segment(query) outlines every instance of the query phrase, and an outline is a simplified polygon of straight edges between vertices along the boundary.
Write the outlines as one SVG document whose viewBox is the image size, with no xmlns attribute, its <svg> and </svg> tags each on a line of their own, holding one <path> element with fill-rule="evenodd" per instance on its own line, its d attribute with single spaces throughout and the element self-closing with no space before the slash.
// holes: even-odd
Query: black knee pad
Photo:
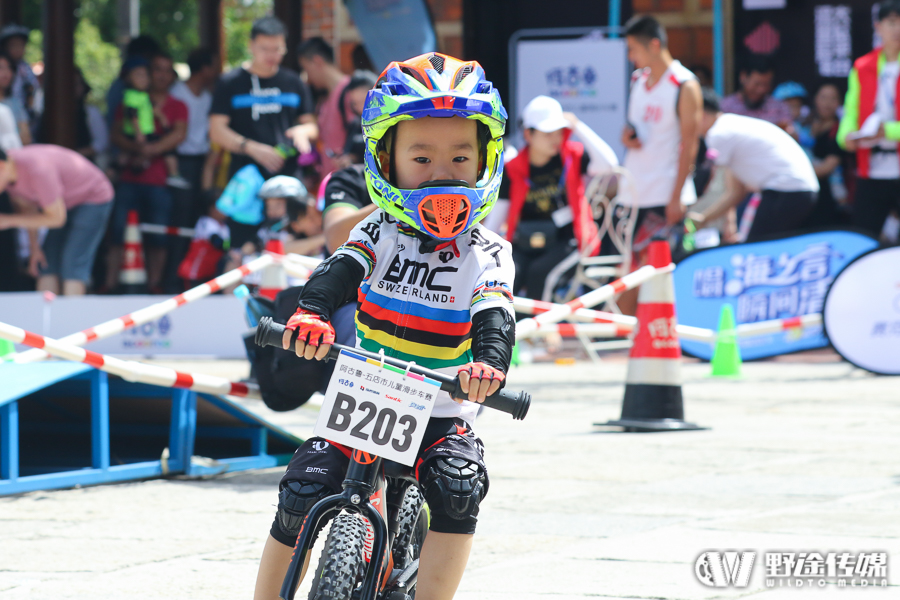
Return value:
<svg viewBox="0 0 900 600">
<path fill-rule="evenodd" d="M 487 479 L 486 473 L 478 463 L 463 458 L 449 457 L 436 457 L 425 466 L 423 482 L 425 496 L 432 513 L 432 530 L 449 533 L 474 533 L 480 502 L 486 493 Z"/>
<path fill-rule="evenodd" d="M 291 546 L 295 544 L 304 519 L 309 510 L 321 499 L 334 494 L 332 490 L 323 484 L 314 482 L 289 481 L 281 489 L 279 493 L 279 501 L 276 518 L 271 531 L 273 537 L 281 543 Z"/>
</svg>

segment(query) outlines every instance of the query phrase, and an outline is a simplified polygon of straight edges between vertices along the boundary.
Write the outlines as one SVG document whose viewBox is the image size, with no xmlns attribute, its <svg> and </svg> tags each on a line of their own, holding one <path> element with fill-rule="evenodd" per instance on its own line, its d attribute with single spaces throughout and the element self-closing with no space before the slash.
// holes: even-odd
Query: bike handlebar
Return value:
<svg viewBox="0 0 900 600">
<path fill-rule="evenodd" d="M 439 381 L 441 390 L 448 392 L 454 398 L 467 400 L 469 396 L 462 391 L 458 378 L 397 359 L 334 343 L 325 360 L 336 360 L 342 350 L 345 349 L 358 355 L 380 361 L 383 359 L 385 364 L 400 368 Z M 515 392 L 502 389 L 486 398 L 482 405 L 509 414 L 516 420 L 524 419 L 530 407 L 531 395 L 523 391 Z M 260 346 L 271 346 L 283 348 L 284 325 L 276 322 L 271 317 L 263 317 L 258 324 L 255 337 L 255 343 Z M 291 347 L 292 351 L 296 342 L 292 341 Z"/>
</svg>

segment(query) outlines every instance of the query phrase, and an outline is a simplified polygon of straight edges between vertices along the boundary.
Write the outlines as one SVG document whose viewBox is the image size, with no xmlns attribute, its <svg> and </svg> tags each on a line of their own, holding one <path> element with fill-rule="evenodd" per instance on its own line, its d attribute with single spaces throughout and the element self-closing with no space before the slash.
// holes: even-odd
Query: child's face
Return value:
<svg viewBox="0 0 900 600">
<path fill-rule="evenodd" d="M 132 68 L 128 75 L 128 81 L 132 88 L 142 91 L 148 91 L 150 82 L 149 72 L 147 68 L 143 66 Z"/>
<path fill-rule="evenodd" d="M 287 202 L 285 198 L 266 198 L 265 203 L 266 215 L 267 219 L 275 220 L 279 220 L 286 216 L 287 212 Z"/>
<path fill-rule="evenodd" d="M 791 112 L 793 120 L 799 120 L 804 105 L 802 98 L 789 98 L 784 100 Z"/>
<path fill-rule="evenodd" d="M 297 234 L 303 234 L 309 237 L 315 236 L 322 232 L 322 221 L 321 214 L 315 207 L 309 207 L 305 215 L 299 217 L 290 223 L 290 227 L 293 232 Z"/>
<path fill-rule="evenodd" d="M 396 179 L 395 185 L 402 189 L 414 189 L 426 182 L 438 180 L 463 180 L 472 188 L 477 180 L 479 158 L 476 121 L 460 117 L 439 118 L 427 117 L 413 120 L 402 121 L 398 124 L 394 145 L 394 155 Z"/>
</svg>

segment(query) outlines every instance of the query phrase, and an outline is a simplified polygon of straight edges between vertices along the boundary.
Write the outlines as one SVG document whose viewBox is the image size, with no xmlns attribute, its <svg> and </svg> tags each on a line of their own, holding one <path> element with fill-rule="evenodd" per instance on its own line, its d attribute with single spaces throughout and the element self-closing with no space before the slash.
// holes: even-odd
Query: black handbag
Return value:
<svg viewBox="0 0 900 600">
<path fill-rule="evenodd" d="M 551 220 L 536 220 L 534 221 L 521 221 L 518 225 L 512 243 L 515 249 L 521 252 L 533 255 L 543 253 L 546 248 L 557 240 L 558 230 L 556 224 Z"/>
</svg>

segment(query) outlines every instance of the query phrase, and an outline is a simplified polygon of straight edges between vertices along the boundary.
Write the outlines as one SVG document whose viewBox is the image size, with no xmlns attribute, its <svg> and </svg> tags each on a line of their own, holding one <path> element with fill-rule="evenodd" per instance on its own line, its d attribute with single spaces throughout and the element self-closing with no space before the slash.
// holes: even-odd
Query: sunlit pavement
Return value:
<svg viewBox="0 0 900 600">
<path fill-rule="evenodd" d="M 621 359 L 571 365 L 537 364 L 515 369 L 508 387 L 529 389 L 535 399 L 526 421 L 514 421 L 507 415 L 486 410 L 475 429 L 484 441 L 492 485 L 481 510 L 474 552 L 457 598 L 465 600 L 595 598 L 758 598 L 766 600 L 819 597 L 894 598 L 900 590 L 900 377 L 874 377 L 845 363 L 799 355 L 783 361 L 745 364 L 743 380 L 708 379 L 709 364 L 690 362 L 683 367 L 686 418 L 710 430 L 656 434 L 621 433 L 592 426 L 619 416 L 626 365 Z M 273 517 L 279 469 L 195 481 L 176 479 L 36 493 L 0 499 L 0 599 L 195 598 L 251 598 L 259 555 Z M 795 578 L 767 578 L 767 553 L 888 553 L 889 588 L 824 585 L 795 590 Z M 730 550 L 757 552 L 748 587 L 705 587 L 695 575 L 695 561 L 702 552 Z M 289 413 L 274 413 L 255 400 L 244 405 L 303 438 L 310 435 L 317 413 L 314 405 Z M 223 361 L 177 364 L 183 369 L 240 377 L 246 374 L 245 363 Z"/>
</svg>

